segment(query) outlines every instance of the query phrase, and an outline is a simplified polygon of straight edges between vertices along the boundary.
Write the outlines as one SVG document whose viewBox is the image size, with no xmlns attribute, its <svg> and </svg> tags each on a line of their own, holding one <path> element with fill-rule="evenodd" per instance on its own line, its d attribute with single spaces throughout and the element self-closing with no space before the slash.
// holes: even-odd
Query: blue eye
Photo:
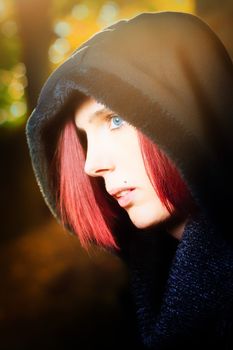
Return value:
<svg viewBox="0 0 233 350">
<path fill-rule="evenodd" d="M 113 129 L 120 128 L 125 122 L 120 116 L 116 115 L 115 115 L 111 117 L 110 128 L 111 129 Z"/>
</svg>

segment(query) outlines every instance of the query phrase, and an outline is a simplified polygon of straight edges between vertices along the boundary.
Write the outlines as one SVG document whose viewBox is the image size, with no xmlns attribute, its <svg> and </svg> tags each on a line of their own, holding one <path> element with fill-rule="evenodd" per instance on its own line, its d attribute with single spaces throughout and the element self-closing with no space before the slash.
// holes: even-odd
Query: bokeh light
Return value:
<svg viewBox="0 0 233 350">
<path fill-rule="evenodd" d="M 64 38 L 59 38 L 52 44 L 49 50 L 49 58 L 52 63 L 56 64 L 60 62 L 64 59 L 66 53 L 69 52 L 70 48 L 70 45 L 68 41 Z"/>
<path fill-rule="evenodd" d="M 106 25 L 111 23 L 116 20 L 119 13 L 119 7 L 115 2 L 111 1 L 104 4 L 101 9 L 98 17 L 97 20 L 101 25 Z"/>
<path fill-rule="evenodd" d="M 71 30 L 71 27 L 69 23 L 64 21 L 60 21 L 56 23 L 54 27 L 54 31 L 57 35 L 61 37 L 65 37 L 70 34 Z"/>
<path fill-rule="evenodd" d="M 89 14 L 89 9 L 87 5 L 85 4 L 77 4 L 79 5 L 75 5 L 72 9 L 72 13 L 71 11 L 73 17 L 77 20 L 83 20 L 87 18 Z"/>
<path fill-rule="evenodd" d="M 16 118 L 22 117 L 26 112 L 27 109 L 26 106 L 25 102 L 21 102 L 20 101 L 12 103 L 11 108 L 10 106 L 10 111 L 13 117 Z"/>
<path fill-rule="evenodd" d="M 5 124 L 15 126 L 22 124 L 25 120 L 26 116 L 27 108 L 25 96 L 25 89 L 28 83 L 26 75 L 26 68 L 24 63 L 20 62 L 11 68 L 13 70 L 0 70 L 0 101 L 1 105 L 0 110 L 0 124 L 3 125 Z"/>
</svg>

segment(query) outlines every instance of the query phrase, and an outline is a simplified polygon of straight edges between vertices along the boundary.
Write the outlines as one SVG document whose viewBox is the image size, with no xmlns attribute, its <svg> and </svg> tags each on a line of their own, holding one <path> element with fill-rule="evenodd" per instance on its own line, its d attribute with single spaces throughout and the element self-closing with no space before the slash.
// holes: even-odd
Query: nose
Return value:
<svg viewBox="0 0 233 350">
<path fill-rule="evenodd" d="M 87 175 L 94 177 L 100 176 L 104 176 L 107 172 L 112 171 L 114 168 L 113 161 L 111 156 L 106 146 L 102 145 L 96 145 L 96 142 L 95 144 L 91 146 L 89 144 L 87 150 L 85 163 L 84 170 Z"/>
</svg>

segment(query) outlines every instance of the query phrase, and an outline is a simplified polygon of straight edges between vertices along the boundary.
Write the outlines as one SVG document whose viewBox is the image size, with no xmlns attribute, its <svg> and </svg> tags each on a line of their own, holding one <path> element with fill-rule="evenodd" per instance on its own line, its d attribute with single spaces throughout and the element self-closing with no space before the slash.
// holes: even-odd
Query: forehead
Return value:
<svg viewBox="0 0 233 350">
<path fill-rule="evenodd" d="M 75 122 L 77 127 L 81 129 L 82 129 L 87 125 L 93 122 L 95 118 L 97 118 L 105 114 L 110 112 L 110 111 L 106 106 L 99 102 L 93 99 L 89 99 L 91 100 L 86 101 L 83 103 L 76 109 L 75 114 Z"/>
</svg>

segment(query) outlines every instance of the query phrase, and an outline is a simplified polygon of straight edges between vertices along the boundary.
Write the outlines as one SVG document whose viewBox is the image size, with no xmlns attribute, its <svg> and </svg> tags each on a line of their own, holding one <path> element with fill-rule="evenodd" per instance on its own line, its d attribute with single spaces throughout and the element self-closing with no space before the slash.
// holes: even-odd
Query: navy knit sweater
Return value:
<svg viewBox="0 0 233 350">
<path fill-rule="evenodd" d="M 232 315 L 233 295 L 233 275 L 232 271 L 233 261 L 233 249 L 217 233 L 204 216 L 199 214 L 190 220 L 186 225 L 183 236 L 180 242 L 165 232 L 154 232 L 150 231 L 143 234 L 139 233 L 131 243 L 131 256 L 130 261 L 132 284 L 132 291 L 134 295 L 136 306 L 136 310 L 142 341 L 149 349 L 232 349 L 233 344 L 232 333 L 233 319 Z"/>
</svg>

